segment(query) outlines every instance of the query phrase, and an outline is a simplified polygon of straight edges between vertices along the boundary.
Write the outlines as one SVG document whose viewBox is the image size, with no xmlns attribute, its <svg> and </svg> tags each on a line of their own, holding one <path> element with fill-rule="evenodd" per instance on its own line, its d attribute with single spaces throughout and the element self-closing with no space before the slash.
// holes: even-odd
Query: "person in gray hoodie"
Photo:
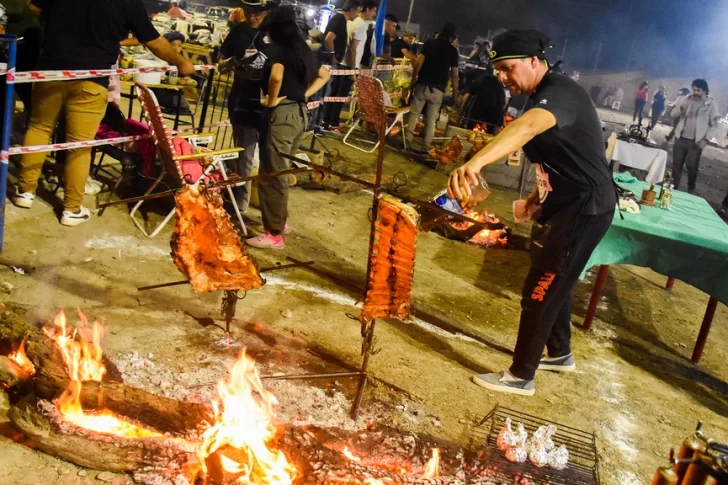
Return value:
<svg viewBox="0 0 728 485">
<path fill-rule="evenodd" d="M 695 79 L 692 84 L 692 94 L 684 99 L 672 109 L 671 116 L 676 120 L 675 139 L 673 151 L 673 175 L 675 188 L 679 189 L 683 168 L 687 164 L 688 178 L 688 192 L 694 195 L 698 175 L 700 159 L 704 148 L 708 145 L 709 140 L 714 137 L 720 115 L 716 102 L 709 94 L 708 83 L 702 79 Z"/>
</svg>

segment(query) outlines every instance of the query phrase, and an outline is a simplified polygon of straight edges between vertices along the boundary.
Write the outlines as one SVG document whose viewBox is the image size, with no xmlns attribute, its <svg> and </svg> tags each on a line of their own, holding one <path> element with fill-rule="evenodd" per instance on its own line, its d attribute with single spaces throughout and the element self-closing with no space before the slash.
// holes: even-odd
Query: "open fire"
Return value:
<svg viewBox="0 0 728 485">
<path fill-rule="evenodd" d="M 468 242 L 487 247 L 505 247 L 507 243 L 507 232 L 505 229 L 491 230 L 484 229 L 475 234 Z M 494 215 L 487 212 L 481 212 L 472 211 L 465 214 L 469 218 L 483 222 L 496 224 L 500 223 L 499 218 Z M 472 227 L 474 224 L 467 222 L 450 222 L 451 226 L 458 231 L 464 231 Z"/>
<path fill-rule="evenodd" d="M 86 316 L 79 310 L 80 327 L 69 327 L 64 312 L 59 312 L 54 321 L 54 326 L 43 328 L 44 333 L 55 342 L 61 354 L 71 380 L 67 389 L 56 401 L 56 407 L 67 421 L 80 427 L 102 433 L 107 433 L 122 437 L 135 438 L 161 437 L 161 434 L 131 423 L 106 410 L 91 412 L 85 411 L 81 405 L 80 398 L 83 381 L 101 381 L 106 373 L 106 368 L 102 361 L 103 354 L 100 344 L 103 332 L 100 322 L 94 321 L 90 328 Z"/>
<path fill-rule="evenodd" d="M 30 375 L 35 374 L 35 369 L 32 363 L 28 358 L 25 351 L 25 344 L 26 343 L 22 342 L 17 350 L 8 356 L 9 359 L 17 364 L 25 371 Z"/>
</svg>

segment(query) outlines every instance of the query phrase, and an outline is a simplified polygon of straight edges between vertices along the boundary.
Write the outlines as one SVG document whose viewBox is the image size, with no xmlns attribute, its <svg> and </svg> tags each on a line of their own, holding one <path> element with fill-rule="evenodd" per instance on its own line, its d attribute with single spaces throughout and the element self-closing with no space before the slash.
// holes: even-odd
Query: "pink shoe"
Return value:
<svg viewBox="0 0 728 485">
<path fill-rule="evenodd" d="M 282 235 L 280 236 L 275 236 L 267 232 L 265 234 L 252 238 L 246 240 L 246 244 L 253 247 L 265 249 L 284 249 L 285 246 Z"/>
<path fill-rule="evenodd" d="M 282 235 L 288 235 L 291 231 L 291 230 L 290 226 L 286 223 L 282 232 Z"/>
</svg>

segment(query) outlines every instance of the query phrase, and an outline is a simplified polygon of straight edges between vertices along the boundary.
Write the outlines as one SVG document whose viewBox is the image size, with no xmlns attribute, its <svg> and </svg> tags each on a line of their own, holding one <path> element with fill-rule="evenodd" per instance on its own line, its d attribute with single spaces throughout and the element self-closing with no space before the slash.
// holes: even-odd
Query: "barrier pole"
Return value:
<svg viewBox="0 0 728 485">
<path fill-rule="evenodd" d="M 12 127 L 12 117 L 14 110 L 14 79 L 16 59 L 17 39 L 15 35 L 4 35 L 0 37 L 0 43 L 7 46 L 9 43 L 6 80 L 6 87 L 4 95 L 5 99 L 5 109 L 3 114 L 2 123 L 3 130 L 0 142 L 0 254 L 3 250 L 4 240 L 5 215 L 7 192 L 7 180 L 9 157 L 8 149 L 9 150 Z"/>
</svg>

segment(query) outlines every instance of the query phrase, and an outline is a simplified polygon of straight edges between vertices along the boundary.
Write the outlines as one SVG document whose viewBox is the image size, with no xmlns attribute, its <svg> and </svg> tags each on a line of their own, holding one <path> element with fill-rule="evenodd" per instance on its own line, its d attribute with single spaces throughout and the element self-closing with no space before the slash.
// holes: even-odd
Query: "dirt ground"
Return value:
<svg viewBox="0 0 728 485">
<path fill-rule="evenodd" d="M 416 305 L 450 323 L 459 332 L 449 332 L 422 322 L 379 321 L 370 371 L 377 382 L 368 388 L 361 417 L 453 440 L 473 448 L 482 446 L 477 423 L 497 404 L 596 433 L 602 484 L 633 485 L 648 483 L 656 467 L 665 463 L 669 448 L 678 445 L 703 419 L 708 435 L 728 442 L 728 348 L 728 310 L 720 305 L 701 366 L 693 366 L 689 360 L 708 296 L 679 281 L 671 294 L 662 289 L 666 277 L 638 267 L 615 267 L 611 272 L 592 333 L 579 330 L 593 283 L 593 273 L 577 287 L 574 304 L 573 348 L 579 369 L 571 374 L 539 373 L 534 398 L 492 394 L 470 382 L 471 374 L 504 369 L 509 365 L 518 327 L 520 286 L 530 264 L 526 251 L 485 249 L 427 233 L 419 237 L 414 296 Z M 259 361 L 262 375 L 342 369 L 360 364 L 360 326 L 345 315 L 358 312 L 355 294 L 299 268 L 266 274 L 267 285 L 240 301 L 232 339 L 225 339 L 219 314 L 220 293 L 195 296 L 188 285 L 142 292 L 137 287 L 182 279 L 169 256 L 170 225 L 155 239 L 145 239 L 127 217 L 126 208 L 117 206 L 77 228 L 60 227 L 49 204 L 40 200 L 30 211 L 8 206 L 5 247 L 0 259 L 0 299 L 25 311 L 29 319 L 47 321 L 62 307 L 70 314 L 77 306 L 92 317 L 104 320 L 108 332 L 103 342 L 104 351 L 118 363 L 128 383 L 175 398 L 206 400 L 213 395 L 214 385 L 243 346 Z M 252 251 L 262 267 L 285 261 L 286 256 L 315 261 L 317 266 L 361 287 L 365 279 L 371 195 L 363 190 L 342 194 L 293 188 L 290 199 L 291 228 L 284 251 Z M 279 418 L 331 426 L 361 427 L 346 417 L 354 392 L 354 383 L 341 378 L 333 382 L 266 382 L 281 401 Z M 96 471 L 85 470 L 32 450 L 3 420 L 0 441 L 0 484 L 101 484 Z M 410 182 L 402 191 L 418 197 L 432 196 L 444 187 L 446 175 L 388 150 L 385 181 L 396 171 L 406 171 Z M 327 137 L 326 145 L 341 150 L 346 159 L 333 167 L 373 178 L 374 156 L 356 152 Z M 494 187 L 488 208 L 512 226 L 511 202 L 517 194 Z M 700 189 L 715 201 L 708 166 L 726 176 L 728 164 L 718 160 L 704 165 Z M 128 476 L 100 476 L 117 484 L 130 482 Z"/>
</svg>

